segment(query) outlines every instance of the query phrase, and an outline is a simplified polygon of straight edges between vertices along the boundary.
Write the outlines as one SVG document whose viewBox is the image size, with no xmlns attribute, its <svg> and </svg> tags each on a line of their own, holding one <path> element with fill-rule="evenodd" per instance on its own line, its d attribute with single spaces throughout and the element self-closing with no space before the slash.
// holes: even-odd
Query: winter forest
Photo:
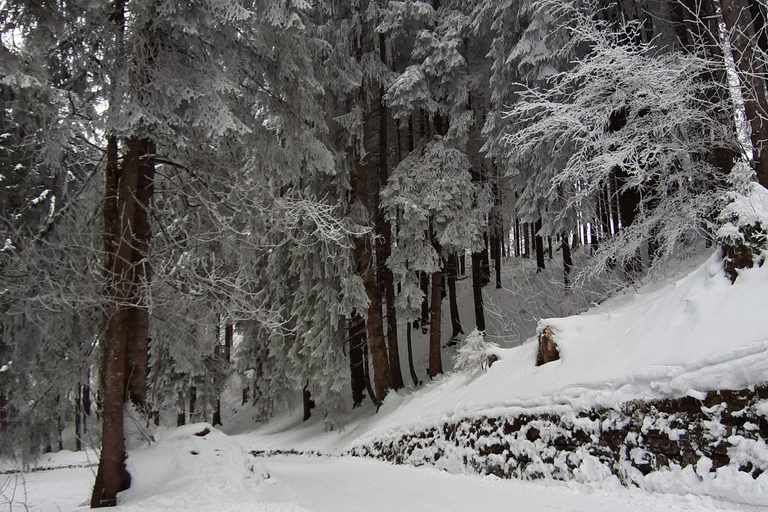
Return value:
<svg viewBox="0 0 768 512">
<path fill-rule="evenodd" d="M 247 432 L 286 417 L 312 439 L 349 439 L 337 445 L 237 443 L 250 473 L 269 450 L 342 454 L 503 478 L 618 482 L 637 491 L 699 494 L 749 506 L 767 505 L 768 372 L 768 275 L 760 269 L 768 250 L 768 5 L 762 0 L 73 0 L 0 0 L 0 456 L 1 506 L 16 510 L 7 477 L 57 452 L 91 453 L 88 492 L 75 506 L 128 506 L 142 493 L 141 451 L 209 441 L 239 461 L 224 432 Z M 663 471 L 691 477 L 699 487 L 663 488 Z M 635 503 L 639 510 L 662 506 L 646 497 Z M 234 505 L 199 506 L 195 510 L 242 510 Z M 143 504 L 134 510 L 193 510 Z M 657 315 L 624 312 L 626 303 Z"/>
</svg>

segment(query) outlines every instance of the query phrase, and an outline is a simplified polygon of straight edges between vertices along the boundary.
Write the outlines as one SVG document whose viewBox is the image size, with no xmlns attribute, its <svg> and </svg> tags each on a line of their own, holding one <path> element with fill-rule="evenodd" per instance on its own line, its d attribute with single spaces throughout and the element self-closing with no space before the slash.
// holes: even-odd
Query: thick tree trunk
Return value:
<svg viewBox="0 0 768 512">
<path fill-rule="evenodd" d="M 541 236 L 539 233 L 542 227 L 542 221 L 540 217 L 535 223 L 534 232 L 536 247 L 537 273 L 545 269 L 545 263 L 543 241 Z"/>
<path fill-rule="evenodd" d="M 472 265 L 472 277 L 475 317 L 477 331 L 484 332 L 486 328 L 485 324 L 483 298 L 482 291 L 482 286 L 480 277 L 482 261 L 482 254 L 480 253 L 473 252 L 471 257 Z"/>
<path fill-rule="evenodd" d="M 378 408 L 390 388 L 391 380 L 387 348 L 383 330 L 380 296 L 376 278 L 376 270 L 373 258 L 373 246 L 370 233 L 357 238 L 355 242 L 355 255 L 357 259 L 357 269 L 363 281 L 366 293 L 370 302 L 367 314 L 366 324 L 370 349 L 372 353 L 375 394 L 374 400 Z M 353 152 L 354 171 L 355 175 L 351 181 L 354 188 L 354 200 L 359 202 L 367 209 L 369 218 L 375 222 L 376 212 L 370 203 L 368 195 L 368 174 L 359 149 Z M 362 46 L 358 36 L 354 36 L 353 44 L 353 56 L 359 64 L 362 60 Z M 358 92 L 358 96 L 356 100 L 358 107 L 365 108 L 366 103 L 366 84 L 361 82 Z M 363 145 L 363 140 L 357 143 Z"/>
<path fill-rule="evenodd" d="M 443 285 L 443 278 L 442 271 L 437 271 L 432 274 L 432 285 L 431 296 L 430 319 L 429 358 L 429 377 L 433 378 L 437 375 L 443 373 L 441 353 L 441 312 Z"/>
<path fill-rule="evenodd" d="M 137 174 L 137 185 L 136 189 L 131 262 L 131 270 L 133 283 L 132 294 L 132 305 L 126 310 L 124 318 L 126 332 L 128 337 L 126 341 L 126 367 L 125 382 L 127 398 L 141 411 L 145 412 L 148 368 L 149 316 L 147 305 L 147 296 L 150 277 L 149 249 L 151 237 L 150 210 L 154 188 L 154 166 L 149 157 L 155 152 L 151 140 L 132 137 L 126 140 L 127 151 L 122 164 Z"/>
<path fill-rule="evenodd" d="M 117 139 L 110 135 L 107 145 L 107 164 L 105 172 L 106 183 L 104 208 L 105 236 L 105 271 L 108 281 L 106 294 L 108 309 L 107 325 L 103 340 L 103 380 L 102 449 L 97 477 L 91 500 L 91 508 L 116 505 L 116 494 L 130 487 L 130 476 L 125 466 L 125 456 L 123 420 L 125 388 L 126 351 L 127 341 L 125 315 L 126 310 L 125 303 L 130 299 L 132 291 L 132 280 L 129 266 L 132 256 L 133 221 L 136 205 L 135 201 L 139 167 L 127 160 L 119 171 L 117 164 Z"/>
<path fill-rule="evenodd" d="M 451 339 L 457 339 L 458 335 L 463 333 L 459 315 L 457 300 L 456 289 L 458 259 L 455 253 L 453 253 L 448 257 L 447 268 L 447 277 L 449 293 L 450 311 L 451 316 L 452 332 Z"/>
<path fill-rule="evenodd" d="M 361 405 L 365 397 L 366 379 L 366 374 L 364 356 L 365 332 L 365 323 L 362 317 L 355 315 L 352 319 L 349 328 L 349 346 L 350 366 L 351 382 L 353 402 L 353 408 Z"/>
<path fill-rule="evenodd" d="M 461 257 L 459 258 L 460 266 L 460 275 L 465 277 L 466 273 L 466 251 L 462 249 Z"/>
</svg>

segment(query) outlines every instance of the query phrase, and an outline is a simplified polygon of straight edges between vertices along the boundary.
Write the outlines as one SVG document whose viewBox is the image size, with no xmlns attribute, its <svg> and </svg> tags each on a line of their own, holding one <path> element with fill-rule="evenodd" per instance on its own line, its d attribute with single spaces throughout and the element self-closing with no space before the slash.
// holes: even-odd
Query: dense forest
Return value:
<svg viewBox="0 0 768 512">
<path fill-rule="evenodd" d="M 266 419 L 287 401 L 303 396 L 305 419 L 320 400 L 328 429 L 337 428 L 347 412 L 369 399 L 379 406 L 388 392 L 443 374 L 443 344 L 486 329 L 484 286 L 502 287 L 501 263 L 507 257 L 531 258 L 539 271 L 555 258 L 563 270 L 552 292 L 561 298 L 608 278 L 622 287 L 652 275 L 668 261 L 701 244 L 722 245 L 730 275 L 754 262 L 766 237 L 760 226 L 724 213 L 726 204 L 757 186 L 768 187 L 768 125 L 766 4 L 761 0 L 437 0 L 426 1 L 178 0 L 6 0 L 0 3 L 0 350 L 0 453 L 27 460 L 60 444 L 62 429 L 74 425 L 77 442 L 102 446 L 92 506 L 109 506 L 131 482 L 125 467 L 124 423 L 221 422 L 220 392 L 230 374 L 248 375 L 243 397 Z M 456 279 L 471 275 L 475 316 L 458 318 Z M 413 365 L 411 332 L 429 343 L 428 375 Z M 446 301 L 452 332 L 440 332 Z M 400 367 L 403 350 L 408 351 L 409 368 Z"/>
</svg>

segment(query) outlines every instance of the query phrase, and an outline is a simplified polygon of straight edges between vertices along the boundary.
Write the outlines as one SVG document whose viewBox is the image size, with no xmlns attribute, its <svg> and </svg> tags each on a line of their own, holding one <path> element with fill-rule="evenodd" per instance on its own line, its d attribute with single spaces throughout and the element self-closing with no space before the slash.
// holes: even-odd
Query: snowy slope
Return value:
<svg viewBox="0 0 768 512">
<path fill-rule="evenodd" d="M 734 286 L 725 278 L 719 256 L 714 254 L 691 271 L 676 278 L 621 294 L 578 316 L 539 320 L 539 329 L 551 325 L 561 352 L 562 360 L 539 367 L 535 366 L 535 337 L 517 347 L 494 349 L 500 359 L 491 369 L 479 375 L 450 373 L 414 391 L 406 390 L 390 393 L 379 413 L 374 415 L 370 409 L 356 412 L 341 432 L 325 432 L 321 420 L 317 417 L 303 425 L 298 411 L 280 417 L 242 436 L 245 444 L 263 449 L 291 449 L 339 452 L 389 433 L 440 424 L 449 419 L 523 408 L 529 412 L 563 403 L 582 409 L 597 405 L 611 407 L 632 399 L 690 395 L 699 397 L 706 390 L 746 387 L 766 380 L 768 376 L 768 266 L 743 271 Z"/>
</svg>

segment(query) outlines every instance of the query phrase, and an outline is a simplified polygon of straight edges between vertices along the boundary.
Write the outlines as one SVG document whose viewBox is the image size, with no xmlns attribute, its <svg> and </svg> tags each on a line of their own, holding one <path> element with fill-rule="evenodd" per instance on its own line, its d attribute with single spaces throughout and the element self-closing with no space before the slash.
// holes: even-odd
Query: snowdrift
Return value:
<svg viewBox="0 0 768 512">
<path fill-rule="evenodd" d="M 227 510 L 260 510 L 256 493 L 267 474 L 255 464 L 255 460 L 229 437 L 204 422 L 171 429 L 159 429 L 154 434 L 155 443 L 129 449 L 126 465 L 132 477 L 131 487 L 118 496 L 118 510 L 135 510 L 144 512 L 178 510 L 193 511 Z"/>
</svg>

